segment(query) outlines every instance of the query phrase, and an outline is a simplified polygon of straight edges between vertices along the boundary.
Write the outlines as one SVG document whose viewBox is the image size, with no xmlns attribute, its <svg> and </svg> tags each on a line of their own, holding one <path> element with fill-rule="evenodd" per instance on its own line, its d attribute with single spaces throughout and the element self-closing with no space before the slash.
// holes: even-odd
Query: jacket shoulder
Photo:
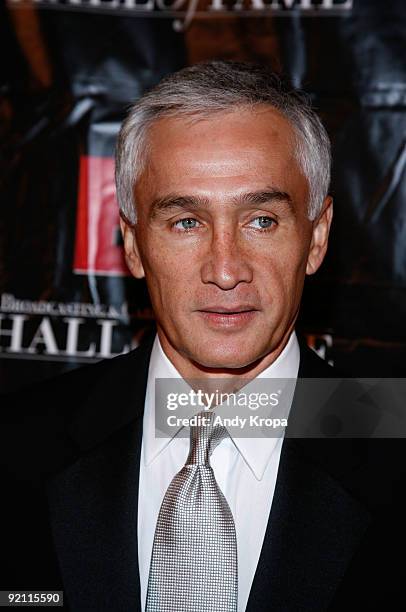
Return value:
<svg viewBox="0 0 406 612">
<path fill-rule="evenodd" d="M 128 410 L 126 401 L 131 389 L 143 387 L 146 383 L 152 342 L 148 342 L 128 353 L 74 370 L 1 397 L 0 406 L 0 467 L 14 477 L 37 480 L 73 461 L 81 453 L 71 434 L 71 428 L 74 423 L 86 421 L 91 431 L 97 431 L 100 422 L 121 418 L 120 411 Z"/>
<path fill-rule="evenodd" d="M 344 377 L 343 373 L 338 369 L 334 367 L 322 358 L 312 349 L 308 346 L 304 337 L 298 334 L 297 336 L 300 350 L 300 361 L 298 377 L 301 378 L 329 378 Z"/>
<path fill-rule="evenodd" d="M 40 382 L 32 384 L 17 391 L 1 395 L 0 423 L 5 424 L 14 422 L 15 423 L 31 416 L 36 419 L 42 412 L 50 410 L 75 412 L 96 388 L 105 387 L 110 383 L 118 385 L 145 373 L 145 369 L 148 365 L 152 341 L 150 340 L 127 353 L 95 363 L 77 368 Z"/>
</svg>

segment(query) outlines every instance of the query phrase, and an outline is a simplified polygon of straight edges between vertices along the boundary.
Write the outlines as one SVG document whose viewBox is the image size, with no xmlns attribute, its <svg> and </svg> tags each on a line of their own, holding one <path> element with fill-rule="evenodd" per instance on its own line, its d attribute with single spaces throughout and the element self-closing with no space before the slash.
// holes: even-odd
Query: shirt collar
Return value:
<svg viewBox="0 0 406 612">
<path fill-rule="evenodd" d="M 169 444 L 173 438 L 161 438 L 155 436 L 155 380 L 161 378 L 181 378 L 180 374 L 164 352 L 158 337 L 156 334 L 151 354 L 149 366 L 143 424 L 143 435 L 144 457 L 145 465 L 149 465 Z"/>
<path fill-rule="evenodd" d="M 153 346 L 149 366 L 143 426 L 144 463 L 148 465 L 167 447 L 176 436 L 177 431 L 172 438 L 161 438 L 155 437 L 155 379 L 160 378 L 181 378 L 180 374 L 164 352 L 157 334 Z M 232 438 L 232 441 L 257 480 L 261 480 L 268 464 L 280 438 L 276 437 L 260 438 L 240 437 L 242 438 Z M 293 331 L 285 347 L 276 360 L 259 374 L 257 378 L 282 378 L 297 379 L 300 357 L 299 346 L 295 332 Z M 185 438 L 185 445 L 190 444 Z"/>
<path fill-rule="evenodd" d="M 263 438 L 251 437 L 236 437 L 232 439 L 239 452 L 257 480 L 261 480 L 272 455 L 281 439 L 280 437 L 267 437 Z M 299 345 L 294 330 L 283 350 L 274 362 L 264 370 L 258 374 L 257 378 L 296 379 L 298 374 L 300 355 Z"/>
</svg>

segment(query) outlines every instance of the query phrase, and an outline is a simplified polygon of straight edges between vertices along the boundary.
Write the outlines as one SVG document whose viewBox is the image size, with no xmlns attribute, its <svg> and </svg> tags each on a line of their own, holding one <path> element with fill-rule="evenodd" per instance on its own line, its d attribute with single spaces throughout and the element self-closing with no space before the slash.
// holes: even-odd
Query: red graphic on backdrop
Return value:
<svg viewBox="0 0 406 612">
<path fill-rule="evenodd" d="M 130 274 L 125 262 L 121 239 L 119 224 L 119 215 L 114 182 L 114 159 L 110 157 L 82 156 L 80 160 L 79 187 L 74 262 L 74 274 L 85 274 L 112 275 L 121 276 Z"/>
</svg>

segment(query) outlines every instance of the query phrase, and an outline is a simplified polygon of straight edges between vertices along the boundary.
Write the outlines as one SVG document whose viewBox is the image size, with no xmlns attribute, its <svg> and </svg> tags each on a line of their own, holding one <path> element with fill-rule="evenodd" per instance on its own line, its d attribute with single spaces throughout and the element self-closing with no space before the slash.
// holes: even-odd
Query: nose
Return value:
<svg viewBox="0 0 406 612">
<path fill-rule="evenodd" d="M 214 232 L 210 246 L 210 251 L 201 268 L 201 278 L 204 284 L 214 284 L 223 290 L 230 290 L 235 288 L 239 283 L 243 282 L 250 283 L 253 277 L 253 272 L 249 262 L 248 254 L 245 252 L 244 247 L 236 232 L 228 230 L 219 230 Z"/>
</svg>

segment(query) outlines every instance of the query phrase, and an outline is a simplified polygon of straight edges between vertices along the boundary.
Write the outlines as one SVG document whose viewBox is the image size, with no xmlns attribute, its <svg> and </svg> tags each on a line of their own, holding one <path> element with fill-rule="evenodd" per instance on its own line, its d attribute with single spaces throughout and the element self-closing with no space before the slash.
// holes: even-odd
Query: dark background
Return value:
<svg viewBox="0 0 406 612">
<path fill-rule="evenodd" d="M 229 13 L 209 14 L 208 4 L 198 3 L 199 12 L 184 31 L 176 31 L 175 16 L 155 10 L 138 13 L 113 8 L 106 0 L 94 11 L 85 0 L 73 11 L 68 0 L 55 5 L 13 1 L 0 5 L 0 34 L 3 42 L 0 99 L 1 141 L 0 174 L 0 384 L 3 392 L 80 365 L 116 354 L 138 344 L 154 324 L 144 284 L 128 277 L 122 259 L 113 183 L 113 150 L 118 127 L 130 103 L 167 73 L 207 58 L 262 61 L 287 76 L 310 95 L 332 138 L 334 163 L 331 190 L 335 200 L 335 215 L 328 257 L 317 275 L 307 279 L 299 327 L 322 356 L 358 376 L 404 376 L 406 372 L 406 208 L 405 204 L 406 122 L 406 6 L 403 0 L 354 0 L 351 11 L 304 11 L 296 8 L 255 12 L 249 2 L 243 12 L 232 11 L 233 2 L 228 2 Z"/>
</svg>

